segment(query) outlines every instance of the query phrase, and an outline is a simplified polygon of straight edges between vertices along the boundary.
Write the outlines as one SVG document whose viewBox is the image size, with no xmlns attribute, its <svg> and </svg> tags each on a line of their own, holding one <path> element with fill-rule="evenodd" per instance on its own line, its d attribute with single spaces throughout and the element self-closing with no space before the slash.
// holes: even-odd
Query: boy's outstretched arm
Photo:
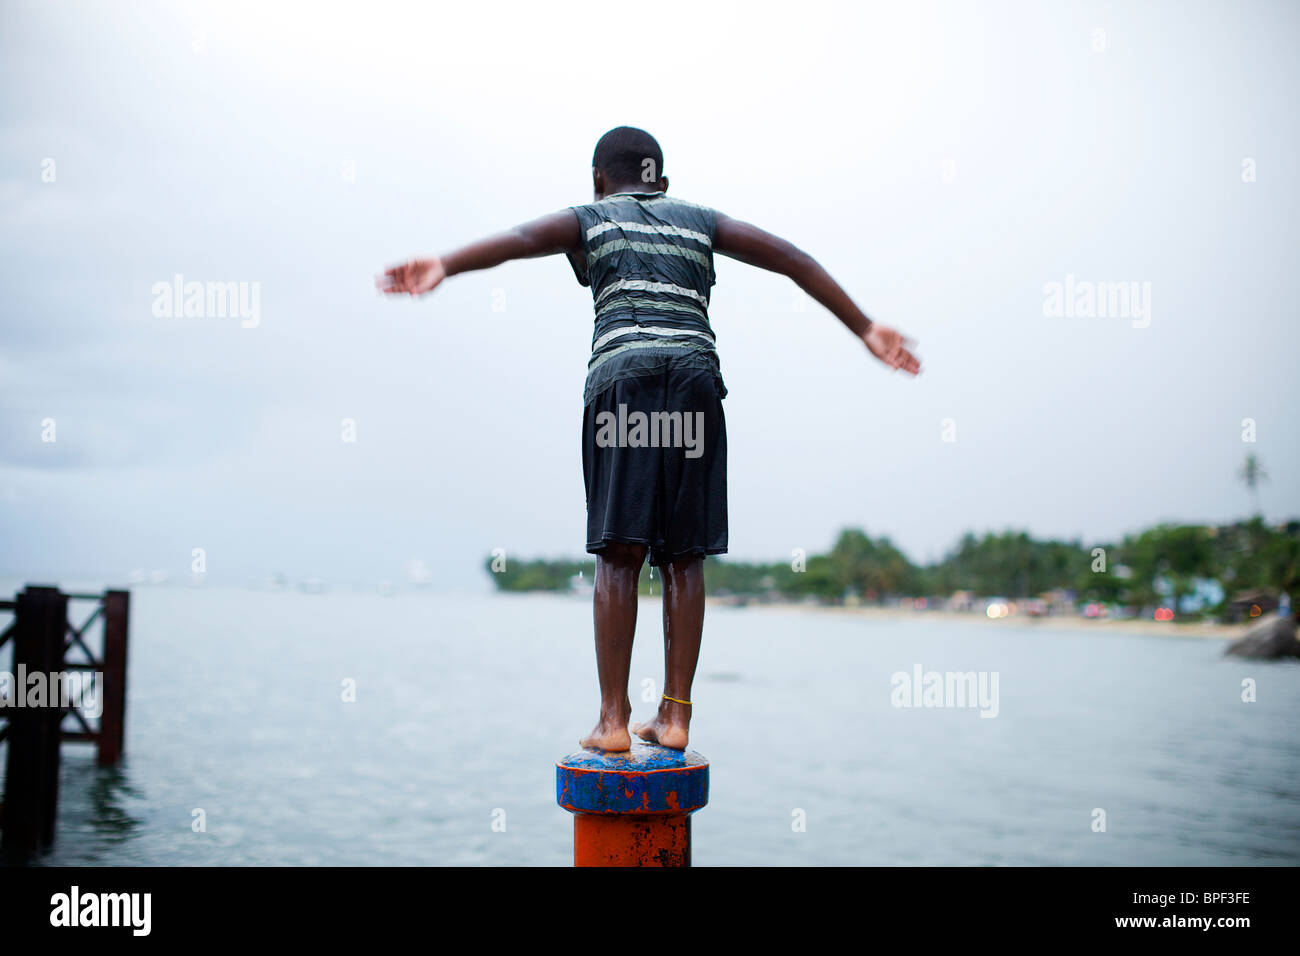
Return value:
<svg viewBox="0 0 1300 956">
<path fill-rule="evenodd" d="M 376 279 L 376 285 L 387 294 L 421 295 L 433 290 L 444 278 L 464 272 L 491 268 L 510 260 L 573 252 L 579 248 L 580 228 L 576 213 L 570 208 L 537 219 L 441 256 L 417 258 L 388 269 Z"/>
<path fill-rule="evenodd" d="M 915 345 L 896 330 L 873 323 L 858 307 L 843 289 L 816 260 L 789 242 L 748 223 L 717 213 L 713 251 L 746 263 L 787 276 L 812 297 L 830 311 L 863 342 L 871 353 L 889 366 L 916 375 L 920 369 L 920 362 L 907 347 Z"/>
</svg>

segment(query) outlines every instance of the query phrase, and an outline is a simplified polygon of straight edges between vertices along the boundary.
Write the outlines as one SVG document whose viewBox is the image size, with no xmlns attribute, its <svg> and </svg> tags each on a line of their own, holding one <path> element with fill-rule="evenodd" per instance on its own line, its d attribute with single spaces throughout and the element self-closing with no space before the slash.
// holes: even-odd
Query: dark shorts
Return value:
<svg viewBox="0 0 1300 956">
<path fill-rule="evenodd" d="M 672 368 L 616 381 L 594 397 L 584 410 L 583 457 L 587 507 L 587 552 L 599 553 L 612 541 L 648 546 L 650 563 L 658 567 L 685 556 L 726 553 L 728 539 L 725 424 L 719 387 L 712 372 L 698 368 Z"/>
</svg>

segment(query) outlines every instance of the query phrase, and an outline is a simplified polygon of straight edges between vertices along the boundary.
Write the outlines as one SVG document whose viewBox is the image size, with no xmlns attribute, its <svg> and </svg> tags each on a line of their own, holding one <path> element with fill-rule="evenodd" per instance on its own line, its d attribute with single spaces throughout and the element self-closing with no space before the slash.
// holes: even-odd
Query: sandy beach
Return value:
<svg viewBox="0 0 1300 956">
<path fill-rule="evenodd" d="M 808 613 L 855 616 L 882 619 L 939 619 L 990 628 L 1007 627 L 1041 628 L 1055 630 L 1095 631 L 1101 633 L 1127 633 L 1166 637 L 1232 640 L 1244 634 L 1250 624 L 1225 624 L 1210 622 L 1194 622 L 1180 623 L 1135 619 L 1090 619 L 1074 616 L 1033 616 L 1022 614 L 993 619 L 980 612 L 963 612 L 943 610 L 914 610 L 902 608 L 864 605 L 854 606 L 826 606 L 793 602 L 773 602 L 743 606 Z"/>
</svg>

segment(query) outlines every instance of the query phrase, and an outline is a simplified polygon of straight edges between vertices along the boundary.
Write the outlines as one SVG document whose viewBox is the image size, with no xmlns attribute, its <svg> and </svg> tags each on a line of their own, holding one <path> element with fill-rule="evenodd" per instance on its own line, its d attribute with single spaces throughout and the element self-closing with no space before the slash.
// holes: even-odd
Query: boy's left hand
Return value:
<svg viewBox="0 0 1300 956">
<path fill-rule="evenodd" d="M 862 335 L 862 340 L 872 354 L 891 368 L 915 375 L 920 372 L 920 362 L 910 349 L 915 348 L 915 343 L 896 330 L 873 323 L 866 333 Z"/>
<path fill-rule="evenodd" d="M 376 286 L 386 294 L 408 294 L 415 296 L 426 294 L 436 288 L 447 275 L 440 257 L 414 259 L 386 270 L 382 276 L 376 278 Z"/>
</svg>

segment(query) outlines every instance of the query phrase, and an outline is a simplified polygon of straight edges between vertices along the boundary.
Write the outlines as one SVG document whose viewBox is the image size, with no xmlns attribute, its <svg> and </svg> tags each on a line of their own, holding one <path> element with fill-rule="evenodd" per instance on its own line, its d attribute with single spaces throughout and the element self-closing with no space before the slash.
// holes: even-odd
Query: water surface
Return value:
<svg viewBox="0 0 1300 956">
<path fill-rule="evenodd" d="M 963 622 L 936 616 L 897 620 L 813 611 L 710 607 L 697 685 L 693 746 L 712 760 L 711 803 L 694 818 L 696 864 L 1241 865 L 1300 864 L 1300 665 L 1223 658 L 1221 641 Z M 65 744 L 59 842 L 45 862 L 57 864 L 268 865 L 565 865 L 571 860 L 571 818 L 554 804 L 554 764 L 594 722 L 597 704 L 589 602 L 550 595 L 301 593 L 154 587 L 133 592 L 126 759 L 118 770 L 97 770 L 89 749 Z M 975 709 L 900 709 L 891 704 L 891 676 L 919 664 L 927 671 L 997 672 L 999 714 L 984 720 Z M 632 671 L 637 718 L 653 710 L 639 698 L 644 680 L 660 690 L 662 645 L 657 598 L 643 604 Z M 1257 703 L 1241 701 L 1245 678 L 1256 680 Z M 1092 831 L 1096 809 L 1105 811 L 1106 833 Z M 344 681 L 355 681 L 356 702 L 343 701 Z M 192 829 L 196 810 L 203 810 L 206 832 Z"/>
</svg>

